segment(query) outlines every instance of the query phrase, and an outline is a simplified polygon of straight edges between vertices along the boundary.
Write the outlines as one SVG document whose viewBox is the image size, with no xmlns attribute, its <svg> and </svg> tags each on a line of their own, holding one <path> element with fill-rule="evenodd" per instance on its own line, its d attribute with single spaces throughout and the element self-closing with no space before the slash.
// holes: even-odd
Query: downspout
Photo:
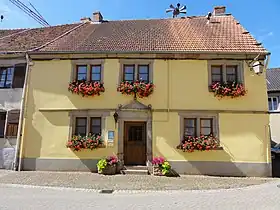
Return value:
<svg viewBox="0 0 280 210">
<path fill-rule="evenodd" d="M 24 83 L 22 95 L 20 109 L 19 123 L 18 128 L 16 145 L 14 162 L 13 163 L 13 170 L 16 171 L 16 170 L 20 171 L 21 169 L 21 157 L 19 157 L 20 150 L 21 146 L 22 136 L 22 127 L 24 117 L 26 97 L 27 87 L 27 83 L 29 75 L 29 64 L 30 62 L 28 53 L 26 53 L 26 70 Z"/>
<path fill-rule="evenodd" d="M 167 69 L 168 73 L 167 71 L 168 75 L 167 80 L 167 88 L 168 86 L 167 95 L 167 122 L 169 122 L 170 105 L 170 93 L 171 89 L 170 84 L 171 77 L 170 76 L 170 60 L 167 60 L 168 63 L 166 64 L 168 64 Z"/>
</svg>

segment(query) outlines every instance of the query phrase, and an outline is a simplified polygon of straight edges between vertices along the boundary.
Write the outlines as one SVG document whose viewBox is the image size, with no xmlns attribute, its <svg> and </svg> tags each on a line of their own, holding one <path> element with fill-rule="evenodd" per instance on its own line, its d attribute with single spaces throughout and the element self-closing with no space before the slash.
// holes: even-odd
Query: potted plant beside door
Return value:
<svg viewBox="0 0 280 210">
<path fill-rule="evenodd" d="M 97 164 L 98 172 L 99 174 L 108 175 L 114 175 L 116 174 L 117 166 L 117 165 L 119 161 L 117 157 L 118 156 L 111 155 L 113 156 L 106 157 L 108 158 L 100 159 Z"/>
</svg>

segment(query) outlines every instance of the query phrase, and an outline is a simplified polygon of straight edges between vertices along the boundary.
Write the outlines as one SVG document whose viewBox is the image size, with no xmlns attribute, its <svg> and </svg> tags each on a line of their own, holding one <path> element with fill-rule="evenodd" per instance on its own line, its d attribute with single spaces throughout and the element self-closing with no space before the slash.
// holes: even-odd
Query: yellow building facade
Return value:
<svg viewBox="0 0 280 210">
<path fill-rule="evenodd" d="M 129 58 L 101 58 L 73 59 L 68 58 L 48 60 L 33 59 L 29 75 L 20 155 L 21 169 L 26 170 L 90 171 L 96 171 L 96 164 L 99 159 L 114 154 L 126 163 L 131 158 L 135 158 L 125 148 L 127 123 L 144 123 L 145 149 L 143 155 L 146 163 L 151 161 L 153 157 L 162 156 L 170 162 L 174 170 L 181 174 L 199 174 L 241 176 L 271 176 L 271 166 L 269 132 L 268 126 L 269 122 L 265 74 L 255 75 L 243 59 L 233 61 L 229 60 L 164 59 L 150 58 L 140 59 L 135 56 Z M 191 153 L 184 152 L 176 148 L 182 139 L 185 127 L 184 125 L 185 119 L 195 119 L 197 123 L 204 119 L 211 119 L 213 132 L 219 139 L 220 149 L 207 151 L 195 151 Z M 100 127 L 105 147 L 91 150 L 74 151 L 66 147 L 67 140 L 73 135 L 76 125 L 75 121 L 77 117 L 85 117 L 87 120 L 96 117 L 101 119 Z M 216 65 L 225 66 L 236 66 L 239 80 L 243 82 L 247 92 L 245 96 L 234 98 L 226 97 L 219 99 L 208 89 L 211 81 L 211 68 Z M 149 79 L 153 81 L 155 88 L 153 93 L 148 98 L 138 98 L 134 100 L 133 96 L 124 95 L 117 91 L 118 84 L 124 79 L 124 65 L 134 65 L 135 70 L 140 65 L 148 65 Z M 85 97 L 68 92 L 68 83 L 76 77 L 76 69 L 80 64 L 90 68 L 95 65 L 101 66 L 101 78 L 106 91 L 99 96 Z M 114 117 L 115 113 L 119 114 L 116 121 Z"/>
</svg>

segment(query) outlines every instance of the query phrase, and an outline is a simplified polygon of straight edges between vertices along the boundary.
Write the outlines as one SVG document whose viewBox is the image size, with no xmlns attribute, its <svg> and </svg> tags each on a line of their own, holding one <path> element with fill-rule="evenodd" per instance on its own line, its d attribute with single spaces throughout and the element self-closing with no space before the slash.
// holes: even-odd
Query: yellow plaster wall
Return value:
<svg viewBox="0 0 280 210">
<path fill-rule="evenodd" d="M 23 144 L 23 157 L 66 158 L 98 158 L 117 152 L 117 140 L 113 148 L 108 148 L 74 153 L 65 147 L 69 132 L 69 113 L 61 109 L 114 109 L 120 104 L 126 104 L 132 100 L 132 96 L 122 95 L 116 91 L 120 67 L 118 59 L 106 59 L 104 66 L 104 77 L 105 93 L 98 97 L 84 98 L 70 93 L 67 89 L 70 80 L 72 67 L 70 60 L 41 61 L 34 61 L 35 65 L 31 67 L 30 82 L 28 88 L 28 103 L 26 111 Z M 151 104 L 154 109 L 206 110 L 242 110 L 267 111 L 267 95 L 265 89 L 265 80 L 263 75 L 257 76 L 251 73 L 245 64 L 244 74 L 246 87 L 248 94 L 244 97 L 236 99 L 226 99 L 218 100 L 208 90 L 208 78 L 207 61 L 191 60 L 155 60 L 153 68 L 153 80 L 156 86 L 155 91 L 149 98 L 139 100 L 146 105 Z M 167 113 L 161 112 L 153 112 L 153 147 L 154 155 L 163 155 L 172 160 L 198 160 L 241 161 L 264 162 L 268 159 L 266 150 L 268 139 L 265 127 L 268 123 L 269 117 L 264 114 L 227 114 L 223 113 L 219 114 L 220 135 L 221 143 L 226 151 L 196 152 L 189 154 L 174 150 L 180 140 L 178 113 L 174 112 Z M 115 128 L 112 114 L 106 118 L 106 130 Z M 48 111 L 48 109 L 57 111 Z"/>
<path fill-rule="evenodd" d="M 270 162 L 270 155 L 268 127 L 268 118 L 266 114 L 229 114 L 223 113 L 218 116 L 219 126 L 220 124 L 219 131 L 220 143 L 224 150 L 219 150 L 204 152 L 196 151 L 192 153 L 186 153 L 176 149 L 176 147 L 180 141 L 180 119 L 178 113 L 170 112 L 168 118 L 166 114 L 158 113 L 154 113 L 153 136 L 153 143 L 154 141 L 153 150 L 154 156 L 164 156 L 169 160 L 208 161 L 222 161 L 245 162 Z"/>
</svg>

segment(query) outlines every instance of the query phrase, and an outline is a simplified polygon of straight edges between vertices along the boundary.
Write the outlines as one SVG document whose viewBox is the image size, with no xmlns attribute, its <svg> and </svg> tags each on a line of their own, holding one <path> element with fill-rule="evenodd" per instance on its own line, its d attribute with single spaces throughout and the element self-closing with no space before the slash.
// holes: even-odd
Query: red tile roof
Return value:
<svg viewBox="0 0 280 210">
<path fill-rule="evenodd" d="M 233 53 L 268 53 L 262 46 L 257 44 L 257 41 L 230 15 L 212 17 L 208 25 L 206 17 L 194 17 L 167 19 L 133 20 L 110 21 L 97 24 L 87 23 L 39 50 L 43 52 L 85 52 L 100 53 L 104 52 L 108 53 L 113 52 L 171 52 L 180 52 L 184 53 L 189 52 L 210 52 Z M 2 39 L 0 37 L 0 51 L 25 50 L 37 47 L 49 41 L 78 25 L 76 23 L 71 25 L 66 25 L 40 29 L 34 29 L 17 35 Z"/>
<path fill-rule="evenodd" d="M 55 38 L 72 29 L 78 25 L 79 24 L 70 24 L 68 25 L 64 25 L 49 27 L 42 28 L 28 29 L 6 30 L 0 30 L 0 52 L 19 51 L 24 51 L 31 50 L 34 48 L 39 47 L 48 42 L 55 39 Z"/>
</svg>

